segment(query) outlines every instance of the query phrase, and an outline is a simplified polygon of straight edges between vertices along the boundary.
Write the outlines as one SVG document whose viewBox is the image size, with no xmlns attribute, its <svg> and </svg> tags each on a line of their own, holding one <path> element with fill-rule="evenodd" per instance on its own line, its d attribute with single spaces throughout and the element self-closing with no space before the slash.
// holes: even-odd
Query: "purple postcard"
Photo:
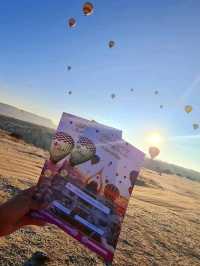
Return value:
<svg viewBox="0 0 200 266">
<path fill-rule="evenodd" d="M 51 223 L 55 224 L 91 250 L 95 252 L 107 262 L 112 262 L 122 224 L 133 188 L 144 159 L 144 153 L 134 147 L 122 139 L 122 132 L 119 130 L 69 114 L 63 113 L 57 130 L 52 140 L 49 159 L 46 161 L 38 183 L 38 191 L 36 196 L 42 200 L 49 202 L 49 207 L 35 214 L 33 214 Z"/>
</svg>

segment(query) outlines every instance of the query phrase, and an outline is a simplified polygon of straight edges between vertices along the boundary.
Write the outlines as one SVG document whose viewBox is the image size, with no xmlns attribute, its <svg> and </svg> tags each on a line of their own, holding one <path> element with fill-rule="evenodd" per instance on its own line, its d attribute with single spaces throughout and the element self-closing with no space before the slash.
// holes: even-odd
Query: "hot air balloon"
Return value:
<svg viewBox="0 0 200 266">
<path fill-rule="evenodd" d="M 115 201 L 120 195 L 119 189 L 114 185 L 112 184 L 107 184 L 104 189 L 104 195 L 106 199 L 113 201 Z"/>
<path fill-rule="evenodd" d="M 76 26 L 76 20 L 74 18 L 70 18 L 68 21 L 68 24 L 70 28 L 72 28 Z"/>
<path fill-rule="evenodd" d="M 78 141 L 75 147 L 71 153 L 70 160 L 71 165 L 73 166 L 78 165 L 85 162 L 93 159 L 96 154 L 96 148 L 94 144 L 91 140 L 87 138 L 82 136 Z"/>
<path fill-rule="evenodd" d="M 188 113 L 192 112 L 192 108 L 193 109 L 191 105 L 186 105 L 185 108 L 185 112 Z"/>
<path fill-rule="evenodd" d="M 109 44 L 109 48 L 113 48 L 115 46 L 115 42 L 111 40 L 111 42 L 110 40 L 108 46 Z"/>
<path fill-rule="evenodd" d="M 74 141 L 71 136 L 65 133 L 61 132 L 58 132 L 54 135 L 50 149 L 50 157 L 53 162 L 56 163 L 67 156 L 71 152 L 74 147 Z"/>
<path fill-rule="evenodd" d="M 111 95 L 112 100 L 113 99 L 117 96 L 113 93 Z"/>
<path fill-rule="evenodd" d="M 83 11 L 84 15 L 88 16 L 92 14 L 94 9 L 93 4 L 89 2 L 86 2 L 83 6 Z"/>
<path fill-rule="evenodd" d="M 194 123 L 193 126 L 194 131 L 195 130 L 199 128 L 199 124 Z"/>
<path fill-rule="evenodd" d="M 150 147 L 149 149 L 149 153 L 152 160 L 153 159 L 159 155 L 160 151 L 157 147 Z"/>
<path fill-rule="evenodd" d="M 111 166 L 112 165 L 112 161 L 111 160 L 108 164 L 108 166 Z"/>
<path fill-rule="evenodd" d="M 94 155 L 92 159 L 91 158 L 91 163 L 92 165 L 95 164 L 99 163 L 100 159 L 101 158 L 97 155 Z"/>
</svg>

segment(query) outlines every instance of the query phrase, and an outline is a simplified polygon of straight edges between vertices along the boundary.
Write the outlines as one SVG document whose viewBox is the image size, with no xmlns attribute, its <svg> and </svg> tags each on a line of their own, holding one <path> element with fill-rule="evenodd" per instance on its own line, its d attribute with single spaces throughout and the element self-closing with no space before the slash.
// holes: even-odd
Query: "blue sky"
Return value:
<svg viewBox="0 0 200 266">
<path fill-rule="evenodd" d="M 94 13 L 88 17 L 83 16 L 82 9 L 83 1 L 49 1 L 51 0 L 22 1 L 2 1 L 0 8 L 0 101 L 7 103 L 50 118 L 57 123 L 62 112 L 68 112 L 101 122 L 122 129 L 126 139 L 147 153 L 149 144 L 145 140 L 145 136 L 156 130 L 163 136 L 163 143 L 159 144 L 161 151 L 159 159 L 178 164 L 187 167 L 200 170 L 199 156 L 200 152 L 200 130 L 193 131 L 192 123 L 200 123 L 200 20 L 199 16 L 200 2 L 191 0 L 183 1 L 168 0 L 164 1 L 99 0 L 93 1 L 95 9 Z M 77 26 L 73 29 L 67 28 L 67 19 L 74 16 L 77 20 Z M 183 111 L 185 104 L 190 104 L 195 108 L 191 114 L 187 114 Z M 113 40 L 117 43 L 115 48 L 109 49 L 107 44 L 109 40 Z M 110 93 L 115 93 L 116 97 L 113 101 L 110 97 Z M 71 71 L 66 70 L 67 65 L 73 66 Z M 72 90 L 71 97 L 65 92 Z M 158 95 L 153 94 L 155 90 L 159 91 Z M 164 105 L 163 109 L 159 108 L 160 104 Z M 129 91 L 134 87 L 134 92 Z"/>
</svg>

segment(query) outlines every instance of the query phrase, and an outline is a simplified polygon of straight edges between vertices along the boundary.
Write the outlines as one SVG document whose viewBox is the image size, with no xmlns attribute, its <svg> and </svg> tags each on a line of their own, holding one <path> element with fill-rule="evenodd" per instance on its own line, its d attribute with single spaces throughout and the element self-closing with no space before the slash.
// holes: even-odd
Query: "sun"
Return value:
<svg viewBox="0 0 200 266">
<path fill-rule="evenodd" d="M 151 145 L 157 145 L 163 142 L 163 138 L 159 132 L 153 132 L 149 133 L 146 137 L 146 142 L 147 142 Z"/>
</svg>

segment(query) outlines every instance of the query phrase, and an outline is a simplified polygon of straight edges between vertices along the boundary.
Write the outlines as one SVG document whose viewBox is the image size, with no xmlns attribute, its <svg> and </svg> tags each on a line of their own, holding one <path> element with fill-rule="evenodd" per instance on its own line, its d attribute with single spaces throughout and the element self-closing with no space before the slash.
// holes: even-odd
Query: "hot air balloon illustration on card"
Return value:
<svg viewBox="0 0 200 266">
<path fill-rule="evenodd" d="M 66 133 L 62 132 L 57 132 L 53 137 L 53 138 L 50 149 L 50 159 L 54 162 L 56 163 L 70 154 L 74 147 L 74 141 L 72 137 Z"/>
<path fill-rule="evenodd" d="M 70 160 L 71 165 L 75 166 L 83 163 L 87 161 L 92 160 L 96 153 L 96 148 L 94 144 L 89 138 L 85 137 L 82 136 L 78 141 L 75 146 L 75 147 L 71 153 Z"/>
</svg>

